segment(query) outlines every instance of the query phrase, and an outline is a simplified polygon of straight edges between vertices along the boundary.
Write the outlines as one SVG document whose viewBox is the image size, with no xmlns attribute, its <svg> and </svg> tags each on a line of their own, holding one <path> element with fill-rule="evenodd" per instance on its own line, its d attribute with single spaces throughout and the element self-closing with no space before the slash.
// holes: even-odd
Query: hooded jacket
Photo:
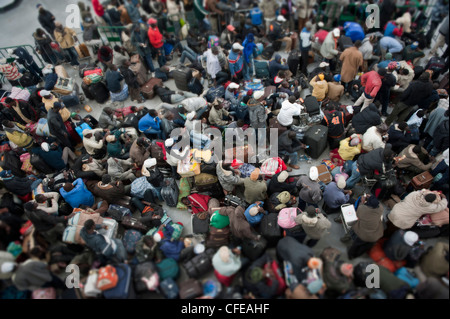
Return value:
<svg viewBox="0 0 450 319">
<path fill-rule="evenodd" d="M 232 77 L 243 70 L 244 64 L 244 59 L 242 51 L 237 53 L 232 50 L 230 50 L 228 58 L 229 67 L 229 71 L 230 71 Z"/>
<path fill-rule="evenodd" d="M 224 216 L 228 216 L 230 221 L 230 227 L 232 234 L 238 238 L 242 239 L 247 238 L 254 240 L 258 238 L 256 234 L 252 229 L 252 228 L 245 217 L 244 212 L 246 211 L 241 206 L 235 207 L 223 207 L 219 209 L 219 214 Z"/>
<path fill-rule="evenodd" d="M 258 201 L 263 201 L 266 199 L 267 195 L 267 185 L 265 181 L 260 180 L 254 181 L 249 178 L 245 178 L 243 181 L 244 187 L 245 187 L 244 194 L 245 201 L 250 204 L 255 202 Z"/>
<path fill-rule="evenodd" d="M 377 131 L 377 127 L 376 126 L 372 126 L 365 132 L 362 138 L 362 148 L 367 152 L 369 152 L 375 149 L 379 148 L 383 148 L 385 147 L 385 143 L 382 138 L 381 134 Z"/>
<path fill-rule="evenodd" d="M 389 170 L 391 167 L 391 163 L 385 163 L 384 162 L 384 148 L 378 148 L 367 153 L 363 154 L 358 157 L 357 163 L 361 176 L 368 175 L 366 174 L 371 173 L 375 170 L 379 170 L 377 171 L 383 172 L 383 163 L 384 163 L 385 171 Z"/>
<path fill-rule="evenodd" d="M 407 147 L 401 152 L 399 153 L 398 157 L 402 157 L 404 155 L 405 157 L 406 158 L 398 162 L 397 166 L 400 168 L 406 168 L 412 166 L 417 168 L 423 171 L 428 171 L 431 167 L 434 164 L 431 162 L 426 165 L 419 159 L 418 155 L 413 152 L 413 150 L 416 145 L 412 144 Z M 423 154 L 428 154 L 428 152 L 422 147 L 421 149 Z"/>
<path fill-rule="evenodd" d="M 298 179 L 297 183 L 297 187 L 299 188 L 301 187 L 299 195 L 300 198 L 307 203 L 312 204 L 316 204 L 322 200 L 322 191 L 321 191 L 319 183 L 310 179 L 308 176 L 302 176 Z"/>
<path fill-rule="evenodd" d="M 272 78 L 272 79 L 277 75 L 280 70 L 288 70 L 289 68 L 289 67 L 286 63 L 285 65 L 281 64 L 281 55 L 277 54 L 275 54 L 274 59 L 269 62 L 269 70 L 270 78 Z"/>
<path fill-rule="evenodd" d="M 321 213 L 317 214 L 317 216 L 313 218 L 308 217 L 307 212 L 303 212 L 295 218 L 297 224 L 301 225 L 306 234 L 312 239 L 318 240 L 322 238 L 327 232 L 327 230 L 331 228 L 331 222 Z"/>
<path fill-rule="evenodd" d="M 395 205 L 388 216 L 389 220 L 397 227 L 401 229 L 408 229 L 414 226 L 418 218 L 425 214 L 431 214 L 440 212 L 447 207 L 447 199 L 436 200 L 432 203 L 427 202 L 424 197 L 428 194 L 434 192 L 424 189 L 423 190 L 415 191 L 409 194 L 400 202 Z"/>
<path fill-rule="evenodd" d="M 104 145 L 103 140 L 97 141 L 95 137 L 95 133 L 99 132 L 103 132 L 103 129 L 96 129 L 88 130 L 90 129 L 86 129 L 82 131 L 83 137 L 83 144 L 85 148 L 87 153 L 90 155 L 95 155 L 96 151 L 102 149 Z M 88 138 L 85 136 L 89 134 L 92 134 L 91 138 Z"/>
<path fill-rule="evenodd" d="M 253 98 L 251 98 L 247 103 L 250 122 L 251 127 L 255 129 L 255 130 L 259 128 L 264 128 L 266 127 L 266 123 L 267 115 L 265 111 L 265 107 L 263 105 Z"/>
<path fill-rule="evenodd" d="M 413 106 L 418 105 L 420 109 L 425 103 L 426 106 L 427 101 L 426 101 L 428 97 L 432 94 L 433 90 L 433 85 L 431 81 L 423 78 L 419 78 L 419 79 L 410 83 L 406 90 L 402 93 L 400 97 L 400 101 L 409 106 Z"/>
<path fill-rule="evenodd" d="M 336 49 L 337 45 L 337 38 L 335 42 L 335 39 L 333 33 L 334 32 L 329 32 L 326 37 L 320 49 L 320 53 L 324 59 L 333 59 L 338 54 L 338 50 Z"/>
<path fill-rule="evenodd" d="M 233 172 L 225 170 L 222 167 L 222 161 L 221 161 L 217 164 L 216 169 L 216 173 L 222 188 L 228 192 L 232 192 L 234 189 L 236 185 L 242 185 L 243 183 L 243 179 L 233 173 Z"/>
<path fill-rule="evenodd" d="M 228 121 L 224 120 L 223 119 L 224 116 L 228 116 L 229 114 L 229 112 L 222 108 L 218 110 L 214 107 L 212 107 L 209 114 L 209 118 L 208 119 L 211 125 L 218 125 L 223 126 L 228 124 Z"/>
<path fill-rule="evenodd" d="M 384 231 L 384 226 L 381 217 L 384 211 L 384 206 L 380 205 L 376 208 L 368 207 L 370 206 L 360 204 L 356 212 L 358 219 L 356 223 L 352 227 L 353 230 L 360 239 L 366 242 L 374 243 L 378 241 L 383 235 Z"/>
<path fill-rule="evenodd" d="M 277 119 L 280 124 L 284 126 L 290 126 L 293 122 L 293 117 L 296 116 L 300 115 L 301 111 L 303 108 L 300 104 L 296 103 L 291 103 L 287 100 L 286 100 L 281 103 L 281 107 L 280 111 L 277 116 Z"/>
<path fill-rule="evenodd" d="M 92 206 L 94 203 L 94 197 L 90 191 L 86 187 L 82 179 L 78 177 L 73 183 L 74 188 L 70 192 L 66 192 L 63 187 L 59 190 L 61 195 L 68 204 L 74 208 L 78 208 L 81 205 Z"/>
<path fill-rule="evenodd" d="M 340 207 L 340 206 L 349 202 L 350 196 L 349 194 L 345 194 L 342 190 L 338 188 L 335 182 L 331 182 L 326 186 L 324 191 L 323 194 L 324 201 L 327 205 L 329 207 L 332 209 L 336 209 Z"/>
<path fill-rule="evenodd" d="M 389 138 L 389 142 L 392 146 L 393 151 L 397 153 L 401 152 L 406 147 L 410 144 L 411 140 L 409 136 L 405 135 L 402 131 L 398 129 L 398 124 L 394 124 L 389 128 L 388 132 Z"/>
<path fill-rule="evenodd" d="M 309 84 L 313 87 L 312 96 L 316 97 L 317 101 L 321 101 L 325 99 L 327 95 L 328 91 L 328 84 L 326 80 L 320 80 L 316 75 L 310 82 Z"/>
<path fill-rule="evenodd" d="M 293 193 L 296 189 L 296 184 L 294 183 L 290 183 L 286 181 L 282 183 L 278 182 L 278 177 L 281 173 L 282 172 L 275 174 L 271 179 L 269 183 L 267 193 L 268 191 L 269 196 L 275 193 L 280 192 L 286 191 L 290 193 Z"/>
<path fill-rule="evenodd" d="M 355 115 L 352 119 L 352 125 L 355 130 L 357 134 L 364 134 L 368 128 L 381 124 L 381 117 L 375 104 L 371 103 L 367 108 Z"/>
<path fill-rule="evenodd" d="M 369 71 L 371 72 L 364 73 L 361 77 L 361 85 L 365 87 L 365 91 L 366 95 L 370 95 L 374 99 L 377 95 L 379 90 L 380 90 L 382 83 L 380 75 L 375 71 Z"/>
</svg>

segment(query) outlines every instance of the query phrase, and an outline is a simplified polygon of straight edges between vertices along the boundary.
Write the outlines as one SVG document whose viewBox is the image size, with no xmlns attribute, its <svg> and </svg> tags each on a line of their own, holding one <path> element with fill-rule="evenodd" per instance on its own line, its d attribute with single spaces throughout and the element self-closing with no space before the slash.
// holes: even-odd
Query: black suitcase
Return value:
<svg viewBox="0 0 450 319">
<path fill-rule="evenodd" d="M 189 91 L 189 89 L 188 85 L 192 77 L 192 71 L 190 68 L 184 67 L 180 67 L 173 71 L 172 72 L 176 87 L 180 90 L 185 91 Z"/>
<path fill-rule="evenodd" d="M 306 110 L 310 117 L 311 116 L 312 116 L 320 114 L 320 105 L 315 96 L 310 95 L 304 98 L 304 104 L 306 108 Z"/>
<path fill-rule="evenodd" d="M 263 255 L 266 250 L 267 246 L 267 240 L 263 237 L 261 237 L 258 241 L 250 239 L 247 238 L 243 240 L 242 245 L 242 250 L 243 254 L 251 260 L 253 261 Z"/>
<path fill-rule="evenodd" d="M 272 246 L 272 247 L 276 246 L 278 240 L 282 238 L 282 231 L 279 225 L 278 224 L 278 214 L 274 213 L 270 213 L 267 215 L 263 216 L 263 217 L 260 224 L 260 234 L 267 240 L 268 244 L 268 246 Z"/>
<path fill-rule="evenodd" d="M 90 90 L 90 86 L 82 82 L 81 87 L 86 98 L 90 100 L 95 100 L 95 96 Z"/>
<path fill-rule="evenodd" d="M 44 174 L 50 174 L 54 172 L 54 170 L 50 167 L 48 165 L 39 155 L 35 154 L 31 154 L 31 157 L 30 162 L 32 166 L 40 172 Z"/>
<path fill-rule="evenodd" d="M 327 143 L 328 127 L 321 125 L 315 125 L 306 131 L 304 138 L 304 143 L 310 147 L 305 150 L 307 154 L 314 159 L 318 159 L 327 147 Z"/>
<path fill-rule="evenodd" d="M 261 56 L 264 60 L 270 60 L 272 57 L 275 51 L 273 47 L 273 46 L 270 45 L 263 49 Z"/>
<path fill-rule="evenodd" d="M 212 259 L 215 253 L 215 249 L 209 248 L 204 252 L 196 256 L 187 262 L 183 263 L 183 267 L 185 268 L 187 274 L 190 278 L 194 278 L 196 279 L 204 275 L 213 269 L 212 263 Z"/>
<path fill-rule="evenodd" d="M 191 217 L 192 226 L 192 230 L 193 234 L 204 234 L 208 233 L 210 225 L 209 227 L 210 220 L 209 219 L 209 218 L 204 219 L 200 219 L 198 218 L 198 214 L 193 214 Z"/>
<path fill-rule="evenodd" d="M 106 102 L 109 99 L 110 95 L 109 91 L 104 83 L 100 82 L 96 82 L 98 83 L 93 83 L 89 86 L 91 94 L 93 95 L 96 102 L 102 104 Z"/>
<path fill-rule="evenodd" d="M 29 72 L 25 72 L 22 77 L 18 80 L 21 86 L 25 88 L 37 85 L 40 81 L 39 79 Z"/>
<path fill-rule="evenodd" d="M 338 41 L 338 43 L 340 51 L 343 51 L 348 48 L 353 46 L 353 43 L 350 37 L 345 36 L 341 36 Z"/>
<path fill-rule="evenodd" d="M 289 67 L 289 70 L 292 72 L 293 76 L 296 76 L 299 68 L 300 62 L 300 56 L 298 50 L 292 50 L 289 55 L 288 58 L 287 63 Z"/>
</svg>

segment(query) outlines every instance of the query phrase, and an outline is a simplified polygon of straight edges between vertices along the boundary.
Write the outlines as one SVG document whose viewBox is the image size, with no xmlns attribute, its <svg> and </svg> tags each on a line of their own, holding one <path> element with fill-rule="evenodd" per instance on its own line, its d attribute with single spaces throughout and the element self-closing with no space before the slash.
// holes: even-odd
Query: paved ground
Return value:
<svg viewBox="0 0 450 319">
<path fill-rule="evenodd" d="M 12 10 L 5 13 L 0 14 L 0 28 L 5 36 L 0 37 L 0 48 L 16 45 L 30 44 L 33 45 L 32 33 L 40 26 L 37 20 L 37 12 L 34 1 L 22 1 L 20 5 Z M 333 246 L 345 253 L 347 247 L 338 239 L 344 235 L 343 225 L 335 223 L 333 219 L 336 215 L 331 216 L 332 227 L 329 234 L 323 237 L 313 249 L 318 255 L 326 246 Z M 164 204 L 167 214 L 175 221 L 179 221 L 183 223 L 185 227 L 183 232 L 183 236 L 191 233 L 190 219 L 191 215 L 186 211 L 179 210 L 168 207 Z M 40 2 L 55 15 L 57 21 L 64 21 L 66 16 L 65 9 L 69 1 L 63 1 L 41 0 Z M 291 174 L 307 174 L 311 166 L 320 164 L 321 159 L 328 158 L 329 150 L 326 149 L 319 160 L 313 160 L 311 164 L 304 162 L 300 162 L 300 169 L 292 172 Z M 97 119 L 103 107 L 108 106 L 112 106 L 109 101 L 101 105 L 93 101 L 85 102 L 93 108 L 91 114 Z M 144 105 L 149 108 L 157 109 L 161 103 L 160 97 L 156 97 L 139 105 Z M 78 70 L 73 69 L 70 65 L 65 65 L 66 69 L 70 76 L 74 78 L 79 85 L 81 85 L 81 80 L 78 75 Z M 448 237 L 441 238 L 426 240 L 426 245 L 432 245 L 437 241 L 448 241 Z M 84 104 L 72 109 L 77 112 L 82 116 L 88 113 L 83 108 Z M 134 105 L 128 98 L 126 101 L 112 107 L 118 107 Z M 174 90 L 177 90 L 173 80 L 168 80 L 165 85 Z M 344 96 L 340 104 L 349 105 L 353 104 L 350 100 Z M 362 259 L 368 259 L 367 254 L 351 261 L 354 265 Z M 179 280 L 184 280 L 186 276 L 181 266 L 182 273 Z M 148 294 L 146 298 L 159 298 L 154 294 Z M 205 275 L 205 278 L 210 278 L 212 273 Z M 79 37 L 81 40 L 81 30 L 78 28 Z M 362 194 L 363 190 L 359 188 L 357 192 Z M 287 54 L 280 52 L 283 57 L 287 57 Z M 177 57 L 171 64 L 176 65 Z M 273 254 L 274 250 L 270 248 L 269 252 Z M 346 254 L 344 253 L 342 258 L 346 259 Z M 309 67 L 314 68 L 316 64 Z M 385 214 L 389 211 L 386 209 Z"/>
</svg>

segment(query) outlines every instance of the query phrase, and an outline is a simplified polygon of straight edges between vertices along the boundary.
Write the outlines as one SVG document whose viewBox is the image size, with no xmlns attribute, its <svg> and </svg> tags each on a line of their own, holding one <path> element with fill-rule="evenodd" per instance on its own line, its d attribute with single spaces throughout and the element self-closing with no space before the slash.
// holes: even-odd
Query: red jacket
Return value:
<svg viewBox="0 0 450 319">
<path fill-rule="evenodd" d="M 208 203 L 211 198 L 211 196 L 194 193 L 196 194 L 189 195 L 188 198 L 191 204 L 192 212 L 194 214 L 200 213 L 208 210 Z"/>
<path fill-rule="evenodd" d="M 92 0 L 92 4 L 94 11 L 98 16 L 102 17 L 104 14 L 104 9 L 102 5 L 100 4 L 99 0 Z"/>
<path fill-rule="evenodd" d="M 361 76 L 361 85 L 366 87 L 365 88 L 365 93 L 369 95 L 373 98 L 375 98 L 382 84 L 381 78 L 379 74 L 375 71 L 371 71 L 366 73 Z"/>
<path fill-rule="evenodd" d="M 162 47 L 163 45 L 163 37 L 158 28 L 152 29 L 153 28 L 149 27 L 148 34 L 149 40 L 153 47 L 157 49 Z"/>
</svg>

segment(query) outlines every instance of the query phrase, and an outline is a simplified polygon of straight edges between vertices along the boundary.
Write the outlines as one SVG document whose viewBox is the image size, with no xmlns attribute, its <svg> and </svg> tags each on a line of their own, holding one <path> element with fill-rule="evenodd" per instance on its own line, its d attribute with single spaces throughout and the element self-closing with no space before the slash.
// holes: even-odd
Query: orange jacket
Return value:
<svg viewBox="0 0 450 319">
<path fill-rule="evenodd" d="M 163 45 L 163 37 L 158 28 L 152 29 L 151 26 L 148 30 L 148 34 L 149 40 L 153 47 L 157 49 L 162 47 Z"/>
</svg>

